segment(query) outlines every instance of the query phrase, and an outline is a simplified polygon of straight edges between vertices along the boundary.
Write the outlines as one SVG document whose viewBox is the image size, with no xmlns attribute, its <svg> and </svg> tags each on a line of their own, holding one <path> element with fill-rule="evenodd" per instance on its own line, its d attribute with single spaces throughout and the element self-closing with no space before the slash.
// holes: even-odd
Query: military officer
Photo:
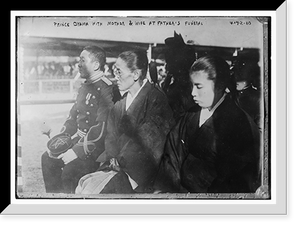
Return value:
<svg viewBox="0 0 300 228">
<path fill-rule="evenodd" d="M 57 156 L 53 156 L 49 150 L 42 155 L 42 170 L 46 192 L 59 193 L 57 192 L 70 193 L 74 193 L 79 179 L 84 175 L 88 173 L 93 172 L 98 168 L 99 164 L 95 161 L 98 156 L 104 149 L 104 137 L 106 133 L 106 122 L 108 113 L 113 104 L 113 84 L 104 74 L 104 68 L 106 61 L 106 55 L 104 50 L 95 46 L 86 46 L 80 54 L 79 70 L 81 78 L 87 79 L 79 89 L 75 103 L 70 111 L 69 116 L 65 122 L 61 131 L 61 135 L 67 135 L 71 137 L 73 146 L 66 151 L 61 151 L 62 153 Z M 57 152 L 59 145 L 56 141 L 55 147 Z"/>
</svg>

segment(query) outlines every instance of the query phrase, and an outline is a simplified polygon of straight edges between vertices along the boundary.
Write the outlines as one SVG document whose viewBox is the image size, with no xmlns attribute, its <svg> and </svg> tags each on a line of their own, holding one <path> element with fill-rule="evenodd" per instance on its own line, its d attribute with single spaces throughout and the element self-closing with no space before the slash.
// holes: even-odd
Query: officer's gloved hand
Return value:
<svg viewBox="0 0 300 228">
<path fill-rule="evenodd" d="M 77 158 L 78 157 L 75 152 L 71 149 L 70 149 L 66 152 L 61 154 L 56 158 L 61 159 L 62 159 L 65 165 L 66 165 Z"/>
</svg>

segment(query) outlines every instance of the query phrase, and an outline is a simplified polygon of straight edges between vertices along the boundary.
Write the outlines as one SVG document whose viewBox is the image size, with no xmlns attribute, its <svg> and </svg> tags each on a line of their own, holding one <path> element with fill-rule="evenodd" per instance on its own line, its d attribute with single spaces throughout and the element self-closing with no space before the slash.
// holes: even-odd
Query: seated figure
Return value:
<svg viewBox="0 0 300 228">
<path fill-rule="evenodd" d="M 120 54 L 113 68 L 114 74 L 117 80 L 117 84 L 121 93 L 124 93 L 123 98 L 115 104 L 111 110 L 108 118 L 107 133 L 105 141 L 105 151 L 98 157 L 97 161 L 101 164 L 98 171 L 82 177 L 76 190 L 77 194 L 121 193 L 137 193 L 152 192 L 154 180 L 156 176 L 163 151 L 166 137 L 174 123 L 172 110 L 168 104 L 168 100 L 158 85 L 150 83 L 146 77 L 148 66 L 148 61 L 146 53 L 139 51 L 128 51 Z"/>
<path fill-rule="evenodd" d="M 238 106 L 236 101 L 237 97 L 236 84 L 230 72 L 229 67 L 225 60 L 218 57 L 208 56 L 202 57 L 195 61 L 190 70 L 190 78 L 192 85 L 192 95 L 197 107 L 193 107 L 181 119 L 172 130 L 168 136 L 158 175 L 154 186 L 155 192 L 186 193 L 254 193 L 260 185 L 260 133 L 257 126 L 251 117 Z"/>
<path fill-rule="evenodd" d="M 102 48 L 95 46 L 88 46 L 83 49 L 80 55 L 79 69 L 80 77 L 86 79 L 79 89 L 76 100 L 69 113 L 69 116 L 64 124 L 60 134 L 55 136 L 49 141 L 48 146 L 49 150 L 42 155 L 41 162 L 42 171 L 45 187 L 47 193 L 74 193 L 79 179 L 86 174 L 97 170 L 99 164 L 96 161 L 100 151 L 104 151 L 104 140 L 106 132 L 106 122 L 109 110 L 113 105 L 114 92 L 113 88 L 113 84 L 104 74 L 104 68 L 106 61 L 106 56 L 105 52 Z"/>
</svg>

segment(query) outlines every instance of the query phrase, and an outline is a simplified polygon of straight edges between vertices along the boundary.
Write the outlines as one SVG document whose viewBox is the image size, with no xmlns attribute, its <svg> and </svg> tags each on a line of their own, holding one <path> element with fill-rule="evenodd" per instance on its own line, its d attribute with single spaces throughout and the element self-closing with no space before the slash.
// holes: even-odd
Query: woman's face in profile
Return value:
<svg viewBox="0 0 300 228">
<path fill-rule="evenodd" d="M 190 79 L 192 84 L 192 94 L 194 102 L 203 108 L 211 108 L 214 102 L 215 97 L 214 88 L 214 83 L 212 80 L 208 79 L 208 73 L 204 71 L 196 71 L 198 72 L 194 72 L 190 75 Z"/>
<path fill-rule="evenodd" d="M 127 91 L 134 83 L 134 74 L 127 66 L 126 62 L 120 58 L 119 57 L 113 67 L 113 72 L 117 80 L 117 84 L 120 91 Z"/>
</svg>

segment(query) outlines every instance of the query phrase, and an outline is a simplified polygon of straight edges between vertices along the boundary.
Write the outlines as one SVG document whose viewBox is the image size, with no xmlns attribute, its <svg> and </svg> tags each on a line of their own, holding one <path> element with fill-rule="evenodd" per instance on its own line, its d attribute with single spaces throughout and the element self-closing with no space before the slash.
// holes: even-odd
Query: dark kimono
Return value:
<svg viewBox="0 0 300 228">
<path fill-rule="evenodd" d="M 104 170 L 105 164 L 109 164 L 110 159 L 114 157 L 119 165 L 118 174 L 113 177 L 105 187 L 101 193 L 117 193 L 140 192 L 151 192 L 153 183 L 157 173 L 167 135 L 174 124 L 173 114 L 164 93 L 158 87 L 147 82 L 127 110 L 125 109 L 126 103 L 126 97 L 115 104 L 109 115 L 107 129 L 108 134 L 105 140 L 105 151 L 99 157 L 97 161 L 102 162 L 103 166 L 99 168 Z M 133 192 L 128 181 L 128 175 L 139 185 Z"/>
<path fill-rule="evenodd" d="M 260 134 L 257 127 L 249 116 L 243 111 L 227 96 L 209 119 L 199 128 L 199 121 L 201 109 L 200 107 L 195 108 L 185 115 L 172 130 L 168 136 L 164 153 L 155 185 L 155 189 L 165 192 L 218 193 L 238 193 L 242 192 L 246 193 L 253 192 L 259 187 L 260 165 Z"/>
</svg>

